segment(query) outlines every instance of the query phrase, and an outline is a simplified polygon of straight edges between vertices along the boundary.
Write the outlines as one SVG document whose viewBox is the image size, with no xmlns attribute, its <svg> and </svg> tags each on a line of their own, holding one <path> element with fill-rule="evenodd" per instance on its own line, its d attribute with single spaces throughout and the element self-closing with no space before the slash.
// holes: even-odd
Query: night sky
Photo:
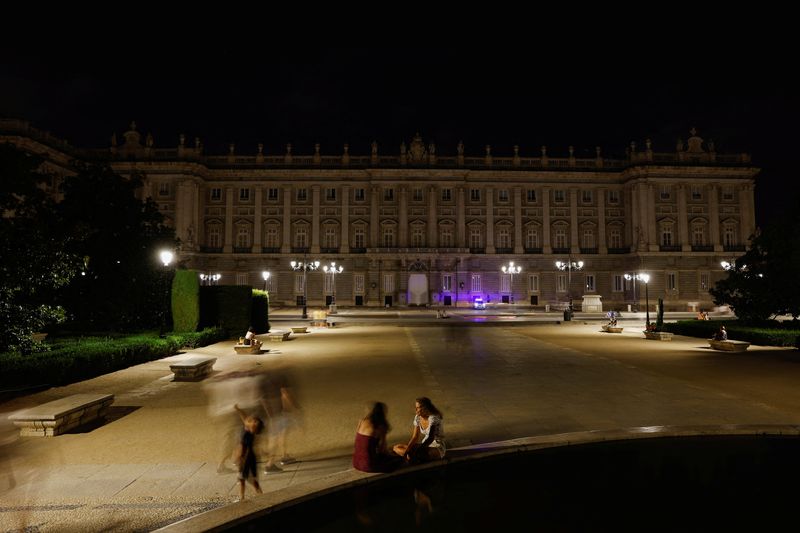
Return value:
<svg viewBox="0 0 800 533">
<path fill-rule="evenodd" d="M 135 48 L 73 48 L 63 55 L 27 47 L 3 50 L 0 66 L 0 116 L 22 118 L 81 147 L 107 147 L 113 131 L 119 139 L 132 119 L 142 133 L 152 132 L 156 148 L 175 147 L 180 133 L 185 133 L 188 145 L 199 135 L 207 153 L 225 154 L 229 142 L 235 142 L 239 154 L 254 154 L 257 142 L 264 142 L 266 154 L 283 154 L 285 143 L 292 142 L 294 154 L 312 154 L 314 142 L 320 142 L 322 154 L 341 154 L 343 143 L 349 143 L 352 156 L 368 154 L 370 141 L 377 140 L 380 154 L 398 154 L 401 141 L 408 143 L 417 130 L 426 142 L 435 142 L 439 156 L 454 155 L 458 140 L 464 141 L 466 155 L 481 156 L 487 143 L 496 157 L 510 156 L 516 143 L 522 156 L 538 156 L 544 143 L 551 157 L 566 157 L 569 144 L 574 146 L 576 156 L 593 156 L 596 145 L 609 157 L 622 156 L 632 140 L 643 150 L 645 139 L 652 139 L 654 151 L 673 151 L 678 138 L 686 139 L 693 126 L 705 140 L 713 139 L 719 153 L 748 151 L 762 171 L 756 182 L 756 215 L 759 225 L 768 222 L 800 192 L 791 156 L 796 146 L 799 113 L 798 83 L 791 80 L 789 68 L 753 72 L 727 65 L 717 69 L 633 68 L 624 62 L 543 61 L 530 54 L 441 48 L 297 49 L 265 52 L 218 47 L 185 47 L 174 53 L 138 43 Z"/>
</svg>

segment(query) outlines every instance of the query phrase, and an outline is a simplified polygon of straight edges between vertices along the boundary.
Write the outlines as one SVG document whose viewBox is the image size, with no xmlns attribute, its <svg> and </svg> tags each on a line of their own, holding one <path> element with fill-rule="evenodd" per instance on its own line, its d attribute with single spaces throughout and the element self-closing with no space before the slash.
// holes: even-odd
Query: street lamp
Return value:
<svg viewBox="0 0 800 533">
<path fill-rule="evenodd" d="M 165 295 L 164 307 L 161 314 L 161 321 L 159 333 L 159 337 L 163 337 L 166 327 L 166 317 L 169 309 L 170 299 L 170 294 L 169 277 L 168 279 L 169 266 L 174 257 L 174 253 L 169 250 L 163 250 L 159 253 L 159 257 L 165 268 L 161 276 L 164 287 Z"/>
<path fill-rule="evenodd" d="M 625 274 L 624 277 L 627 280 L 634 280 L 634 299 L 635 297 L 635 281 L 638 280 L 642 281 L 645 285 L 646 301 L 646 325 L 650 325 L 649 314 L 649 297 L 648 286 L 650 275 L 645 273 L 637 273 L 635 274 Z"/>
<path fill-rule="evenodd" d="M 221 278 L 221 274 L 202 274 L 202 272 L 199 276 L 202 284 L 207 285 L 215 285 Z"/>
<path fill-rule="evenodd" d="M 510 303 L 514 305 L 513 284 L 513 278 L 514 274 L 519 274 L 521 271 L 521 266 L 515 266 L 513 261 L 507 265 L 503 265 L 501 268 L 502 272 L 510 275 Z"/>
<path fill-rule="evenodd" d="M 264 281 L 264 290 L 266 293 L 267 289 L 267 280 L 268 280 L 270 276 L 270 272 L 266 271 L 262 271 L 262 273 L 261 274 Z"/>
<path fill-rule="evenodd" d="M 632 284 L 633 290 L 634 310 L 638 313 L 638 302 L 636 298 L 636 280 L 638 279 L 635 274 L 626 273 L 623 277 L 629 281 L 633 280 Z"/>
<path fill-rule="evenodd" d="M 312 270 L 310 271 L 316 270 L 319 266 L 321 262 L 316 261 L 309 263 L 305 261 L 301 262 L 291 261 L 290 265 L 293 270 L 303 272 L 303 305 L 302 318 L 307 319 L 307 271 Z"/>
<path fill-rule="evenodd" d="M 555 264 L 558 269 L 562 271 L 566 270 L 568 273 L 567 293 L 568 297 L 568 309 L 570 320 L 572 317 L 573 312 L 572 309 L 571 286 L 571 270 L 581 270 L 584 265 L 584 261 L 572 261 L 570 255 L 567 262 L 560 261 L 556 261 Z"/>
<path fill-rule="evenodd" d="M 327 274 L 331 274 L 332 280 L 332 297 L 330 311 L 331 315 L 336 313 L 336 293 L 335 276 L 343 271 L 343 266 L 341 265 L 337 266 L 335 262 L 331 262 L 331 264 L 323 266 L 323 271 Z"/>
</svg>

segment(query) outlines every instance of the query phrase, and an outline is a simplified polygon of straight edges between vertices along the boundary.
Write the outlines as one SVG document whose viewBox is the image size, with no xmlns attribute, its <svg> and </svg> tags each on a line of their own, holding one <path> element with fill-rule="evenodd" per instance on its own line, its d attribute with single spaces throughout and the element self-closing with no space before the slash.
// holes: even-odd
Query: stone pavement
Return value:
<svg viewBox="0 0 800 533">
<path fill-rule="evenodd" d="M 369 401 L 386 401 L 393 427 L 389 441 L 407 440 L 415 396 L 428 395 L 444 412 L 448 444 L 453 448 L 568 432 L 658 425 L 793 424 L 800 422 L 800 379 L 793 370 L 800 358 L 796 350 L 752 346 L 745 354 L 711 352 L 702 340 L 679 337 L 670 342 L 645 341 L 641 334 L 643 320 L 622 317 L 623 334 L 600 334 L 598 317 L 578 317 L 570 323 L 520 323 L 511 328 L 497 312 L 484 315 L 494 327 L 453 327 L 450 319 L 435 319 L 435 311 L 391 311 L 411 318 L 429 312 L 428 327 L 398 323 L 368 322 L 369 317 L 327 328 L 314 328 L 283 343 L 265 341 L 266 354 L 235 355 L 231 340 L 88 380 L 19 397 L 0 404 L 0 412 L 5 414 L 71 394 L 109 392 L 117 395 L 107 422 L 53 438 L 18 438 L 3 415 L 0 420 L 0 531 L 149 531 L 193 514 L 233 503 L 238 491 L 235 474 L 217 474 L 220 440 L 208 388 L 210 382 L 173 382 L 169 362 L 199 354 L 217 356 L 216 373 L 255 370 L 289 373 L 300 406 L 301 422 L 289 438 L 289 452 L 300 460 L 283 468 L 284 472 L 260 476 L 266 493 L 301 493 L 323 478 L 352 475 L 350 457 L 354 428 Z M 303 323 L 297 310 L 272 310 L 273 330 Z M 249 486 L 242 510 L 270 496 L 255 498 Z"/>
</svg>

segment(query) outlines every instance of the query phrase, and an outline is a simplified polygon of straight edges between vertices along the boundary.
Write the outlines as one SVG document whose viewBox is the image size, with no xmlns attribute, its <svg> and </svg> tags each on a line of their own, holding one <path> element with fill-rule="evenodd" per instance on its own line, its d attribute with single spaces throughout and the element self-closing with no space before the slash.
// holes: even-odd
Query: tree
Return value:
<svg viewBox="0 0 800 533">
<path fill-rule="evenodd" d="M 157 259 L 158 250 L 165 247 L 173 250 L 177 243 L 172 229 L 166 226 L 157 205 L 149 198 L 144 201 L 137 199 L 136 193 L 143 183 L 141 176 L 122 177 L 107 166 L 90 164 L 78 164 L 76 175 L 65 179 L 63 200 L 58 207 L 74 237 L 69 250 L 87 259 L 85 275 L 75 279 L 62 294 L 62 302 L 69 310 L 75 323 L 81 327 L 105 330 L 128 330 L 152 327 L 159 324 L 164 307 L 163 269 Z"/>
<path fill-rule="evenodd" d="M 44 189 L 52 177 L 40 171 L 42 159 L 19 150 L 14 145 L 2 143 L 0 147 L 0 253 L 0 314 L 0 351 L 14 351 L 28 353 L 44 347 L 33 341 L 31 335 L 49 325 L 63 320 L 64 309 L 53 304 L 53 292 L 68 283 L 77 273 L 81 265 L 80 256 L 69 251 L 70 238 L 50 196 Z"/>
<path fill-rule="evenodd" d="M 753 238 L 751 248 L 730 266 L 727 278 L 719 281 L 711 290 L 715 303 L 730 305 L 739 318 L 751 322 L 759 322 L 779 315 L 788 314 L 796 318 L 800 315 L 800 284 L 797 280 L 800 270 L 800 196 L 794 201 L 794 207 L 786 212 Z"/>
</svg>

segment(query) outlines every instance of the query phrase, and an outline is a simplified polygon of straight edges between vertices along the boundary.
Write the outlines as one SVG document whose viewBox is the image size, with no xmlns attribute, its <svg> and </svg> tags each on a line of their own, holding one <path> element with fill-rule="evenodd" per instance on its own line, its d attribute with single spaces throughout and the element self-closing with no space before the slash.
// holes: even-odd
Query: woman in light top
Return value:
<svg viewBox="0 0 800 533">
<path fill-rule="evenodd" d="M 413 431 L 408 444 L 398 444 L 393 447 L 393 451 L 404 458 L 407 462 L 414 463 L 440 459 L 444 458 L 446 450 L 443 426 L 443 415 L 433 404 L 429 398 L 425 397 L 416 398 L 415 407 L 416 414 L 413 423 Z"/>
</svg>

